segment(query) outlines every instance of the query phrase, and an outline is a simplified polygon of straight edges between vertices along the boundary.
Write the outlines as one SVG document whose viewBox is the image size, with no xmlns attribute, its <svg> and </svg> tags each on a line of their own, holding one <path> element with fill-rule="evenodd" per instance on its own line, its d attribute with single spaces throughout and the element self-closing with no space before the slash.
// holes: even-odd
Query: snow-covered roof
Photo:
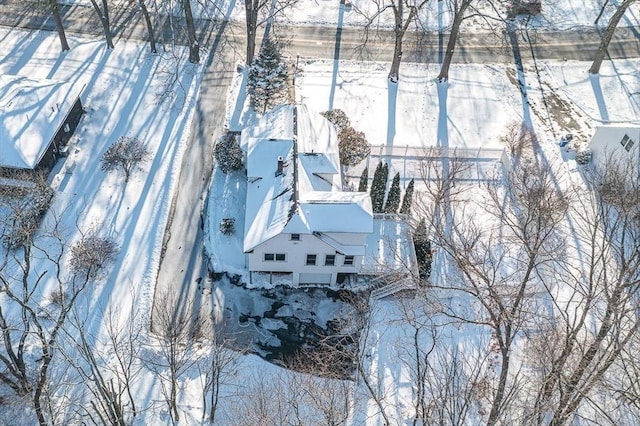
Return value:
<svg viewBox="0 0 640 426">
<path fill-rule="evenodd" d="M 261 243 L 277 235 L 282 231 L 289 220 L 295 201 L 294 170 L 294 145 L 292 140 L 286 140 L 252 139 L 249 143 L 247 158 L 248 177 L 245 222 L 245 236 L 243 246 L 244 251 L 249 251 Z M 279 157 L 282 157 L 282 173 L 277 173 Z"/>
<path fill-rule="evenodd" d="M 300 214 L 304 216 L 310 230 L 319 232 L 358 233 L 369 233 L 373 232 L 371 200 L 368 193 L 362 192 L 328 192 L 316 191 L 306 194 L 300 205 Z"/>
<path fill-rule="evenodd" d="M 286 105 L 277 108 L 264 115 L 255 126 L 242 133 L 242 145 L 247 153 L 247 171 L 248 179 L 244 247 L 245 253 L 282 232 L 310 234 L 316 232 L 359 233 L 369 233 L 373 231 L 371 202 L 368 193 L 346 192 L 342 191 L 336 132 L 332 124 L 318 113 L 312 113 L 303 105 Z M 277 173 L 279 157 L 282 161 L 282 173 Z"/>
<path fill-rule="evenodd" d="M 80 95 L 81 89 L 74 87 L 71 83 L 42 79 L 37 80 L 26 77 L 11 75 L 0 75 L 0 166 L 13 168 L 32 169 L 36 167 L 76 101 Z"/>
</svg>

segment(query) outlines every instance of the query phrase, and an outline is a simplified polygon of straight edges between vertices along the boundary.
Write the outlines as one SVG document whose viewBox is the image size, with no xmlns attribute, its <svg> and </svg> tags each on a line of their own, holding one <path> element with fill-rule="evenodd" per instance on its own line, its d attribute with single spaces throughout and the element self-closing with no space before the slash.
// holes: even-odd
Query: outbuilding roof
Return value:
<svg viewBox="0 0 640 426">
<path fill-rule="evenodd" d="M 32 79 L 27 77 L 12 75 L 0 75 L 0 167 L 32 169 L 37 166 L 83 90 L 67 82 L 63 82 L 45 79 Z"/>
</svg>

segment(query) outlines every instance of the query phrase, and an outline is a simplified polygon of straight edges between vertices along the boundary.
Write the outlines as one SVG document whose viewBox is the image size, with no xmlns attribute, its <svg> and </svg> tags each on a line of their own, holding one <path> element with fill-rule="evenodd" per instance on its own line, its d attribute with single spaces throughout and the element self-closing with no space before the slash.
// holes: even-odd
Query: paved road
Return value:
<svg viewBox="0 0 640 426">
<path fill-rule="evenodd" d="M 208 56 L 197 102 L 193 124 L 191 131 L 192 137 L 183 158 L 177 192 L 174 196 L 170 221 L 165 236 L 165 243 L 159 272 L 157 278 L 156 295 L 172 290 L 177 298 L 177 308 L 182 310 L 188 315 L 192 312 L 200 312 L 205 315 L 211 310 L 209 297 L 203 297 L 203 289 L 208 285 L 208 261 L 203 251 L 203 212 L 213 165 L 213 139 L 222 133 L 227 92 L 235 67 L 232 56 L 224 45 L 224 39 L 213 43 L 213 48 Z"/>
<path fill-rule="evenodd" d="M 367 48 L 361 49 L 362 29 L 346 28 L 341 31 L 324 27 L 286 27 L 277 29 L 283 34 L 290 34 L 291 45 L 288 50 L 306 56 L 333 58 L 336 36 L 340 32 L 340 59 L 354 59 L 391 61 L 393 53 L 393 34 L 389 32 L 382 32 L 371 40 Z M 592 60 L 600 41 L 599 34 L 590 28 L 578 31 L 560 32 L 545 32 L 516 30 L 520 43 L 526 44 L 527 39 L 531 40 L 535 56 L 540 59 L 555 59 Z M 513 58 L 508 36 L 505 31 L 496 33 L 461 33 L 457 45 L 454 62 L 463 63 L 481 63 L 512 62 Z M 403 57 L 403 61 L 439 63 L 443 49 L 447 42 L 448 34 L 426 33 L 410 33 L 405 37 Z M 621 28 L 616 31 L 608 52 L 612 58 L 633 57 L 640 57 L 639 33 L 633 28 Z"/>
<path fill-rule="evenodd" d="M 390 61 L 393 53 L 393 32 L 383 31 L 371 35 L 368 47 L 362 48 L 363 29 L 359 28 L 338 28 L 313 26 L 279 26 L 273 29 L 290 40 L 288 51 L 292 54 L 324 58 L 335 58 L 336 36 L 340 37 L 339 58 L 344 59 Z M 529 37 L 536 57 L 540 59 L 558 59 L 591 60 L 599 43 L 599 35 L 595 30 L 588 28 L 562 32 L 518 32 L 520 43 L 525 43 Z M 479 33 L 465 32 L 460 34 L 454 62 L 465 63 L 511 62 L 513 58 L 508 38 L 504 31 Z M 0 0 L 0 26 L 20 27 L 34 29 L 55 30 L 54 21 L 29 1 L 21 0 Z M 443 48 L 449 34 L 427 33 L 409 33 L 405 38 L 403 61 L 440 63 Z M 130 38 L 147 41 L 147 31 L 142 15 L 135 6 L 111 9 L 112 28 L 116 38 Z M 100 23 L 92 7 L 62 5 L 63 24 L 68 32 L 102 36 Z M 611 58 L 640 57 L 639 28 L 618 28 L 609 48 Z M 168 42 L 186 40 L 183 20 L 174 18 L 170 21 L 166 15 L 156 16 L 155 23 L 158 40 Z M 226 32 L 239 60 L 244 50 L 244 30 L 241 22 L 224 23 L 227 28 Z M 196 21 L 202 46 L 207 46 L 207 40 L 223 22 L 204 19 Z"/>
</svg>

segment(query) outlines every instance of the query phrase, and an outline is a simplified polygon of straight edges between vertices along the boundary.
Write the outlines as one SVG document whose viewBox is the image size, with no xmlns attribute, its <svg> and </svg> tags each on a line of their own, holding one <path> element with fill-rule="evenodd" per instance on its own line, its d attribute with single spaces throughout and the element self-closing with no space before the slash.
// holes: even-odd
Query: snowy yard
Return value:
<svg viewBox="0 0 640 426">
<path fill-rule="evenodd" d="M 90 286 L 77 303 L 83 325 L 96 352 L 106 348 L 108 322 L 113 318 L 122 327 L 132 318 L 138 326 L 147 328 L 165 228 L 185 145 L 189 139 L 195 103 L 203 67 L 188 64 L 181 49 L 166 57 L 149 55 L 147 45 L 121 40 L 113 51 L 106 50 L 103 41 L 73 37 L 73 50 L 60 54 L 56 34 L 1 29 L 0 73 L 69 81 L 84 88 L 83 103 L 87 111 L 71 141 L 69 156 L 58 163 L 49 180 L 56 193 L 43 226 L 59 221 L 59 230 L 69 244 L 79 239 L 82 232 L 91 231 L 114 238 L 119 252 L 103 279 Z M 588 63 L 547 61 L 541 65 L 540 85 L 533 69 L 526 68 L 528 100 L 523 100 L 512 65 L 453 65 L 447 85 L 435 82 L 438 66 L 402 63 L 402 80 L 397 86 L 387 81 L 388 64 L 306 59 L 299 64 L 302 72 L 297 80 L 296 99 L 316 111 L 340 108 L 348 114 L 355 129 L 365 133 L 370 143 L 381 148 L 371 162 L 410 148 L 485 149 L 489 158 L 475 176 L 492 176 L 505 147 L 501 139 L 511 124 L 521 122 L 525 113 L 530 113 L 544 159 L 554 167 L 557 186 L 566 191 L 570 183 L 582 183 L 580 167 L 557 145 L 562 134 L 573 133 L 579 143 L 587 143 L 596 125 L 605 122 L 640 122 L 640 83 L 637 58 L 604 63 L 599 78 L 587 75 Z M 383 407 L 395 424 L 410 424 L 414 417 L 411 348 L 416 329 L 444 320 L 420 299 L 387 299 L 375 302 L 364 344 L 364 365 Z M 243 335 L 234 344 L 243 348 L 256 343 L 270 353 L 285 345 L 282 331 L 291 327 L 282 318 L 296 318 L 300 325 L 313 322 L 323 328 L 353 314 L 353 307 L 322 292 L 299 295 L 274 292 L 269 298 L 223 280 L 209 290 L 216 318 L 225 324 L 230 335 Z M 243 173 L 225 174 L 215 169 L 208 204 L 206 247 L 214 270 L 246 276 L 242 237 L 246 182 Z M 306 375 L 288 372 L 253 355 L 239 355 L 221 389 L 220 424 L 250 424 L 266 393 L 265 410 L 275 412 L 274 404 L 281 391 L 310 378 Z M 462 352 L 476 363 L 462 366 L 462 373 L 478 374 L 476 392 L 486 381 L 495 380 L 496 353 L 494 336 L 483 326 L 443 324 L 441 336 L 420 335 L 426 349 L 437 337 L 442 356 L 433 363 L 444 372 Z M 119 136 L 138 136 L 153 154 L 125 185 L 121 175 L 100 171 L 100 156 Z M 543 13 L 531 22 L 548 30 L 591 26 L 599 10 L 599 1 L 566 0 L 544 5 Z M 143 369 L 132 385 L 140 410 L 132 424 L 172 424 L 163 397 L 163 382 L 149 370 Z M 183 416 L 181 424 L 201 424 L 204 372 L 194 363 L 180 384 L 179 409 Z M 351 389 L 345 424 L 383 425 L 378 405 L 359 380 L 357 389 Z M 300 1 L 293 14 L 292 22 L 337 25 L 337 0 Z M 16 401 L 0 414 L 0 424 L 29 424 L 34 418 L 21 401 Z M 392 157 L 390 175 L 400 171 L 404 182 L 421 176 L 421 162 Z M 448 305 L 459 312 L 474 310 L 476 306 L 439 290 L 427 297 L 435 306 Z M 72 385 L 60 391 L 71 412 L 93 397 L 84 387 Z M 424 17 L 430 30 L 446 26 L 448 17 L 438 9 L 444 2 L 430 2 Z M 434 267 L 434 278 L 441 283 L 453 276 L 441 255 Z M 228 237 L 217 232 L 221 219 L 235 217 L 236 234 Z M 82 381 L 75 373 L 61 368 L 51 374 L 62 384 Z M 468 425 L 487 418 L 486 407 L 481 403 L 471 408 Z M 56 287 L 52 275 L 46 275 L 37 297 L 48 298 Z M 621 25 L 633 26 L 640 22 L 637 6 L 630 9 Z M 472 183 L 474 203 L 486 197 L 479 180 Z M 341 381 L 313 382 L 309 389 L 329 390 Z M 360 25 L 363 19 L 351 10 L 344 25 Z M 52 269 L 47 259 L 37 259 L 37 272 Z M 350 169 L 349 175 L 355 182 L 364 165 Z M 322 398 L 307 396 L 308 414 L 314 414 L 311 404 Z M 234 17 L 242 18 L 242 2 L 236 4 Z M 360 0 L 351 3 L 363 9 L 368 2 Z M 552 100 L 555 107 L 545 111 L 546 101 Z M 559 301 L 569 296 L 556 289 Z"/>
</svg>

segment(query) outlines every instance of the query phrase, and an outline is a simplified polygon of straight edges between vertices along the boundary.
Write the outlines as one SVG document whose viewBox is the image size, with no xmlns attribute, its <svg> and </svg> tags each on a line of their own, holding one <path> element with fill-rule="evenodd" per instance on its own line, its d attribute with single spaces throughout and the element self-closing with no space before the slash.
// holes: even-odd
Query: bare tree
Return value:
<svg viewBox="0 0 640 426">
<path fill-rule="evenodd" d="M 574 207 L 570 212 L 574 224 L 572 238 L 575 244 L 566 263 L 552 272 L 563 284 L 562 293 L 569 296 L 560 297 L 558 289 L 552 293 L 556 316 L 556 326 L 551 330 L 558 338 L 549 350 L 533 412 L 540 419 L 551 419 L 549 424 L 556 425 L 566 424 L 583 402 L 594 404 L 590 396 L 612 367 L 619 366 L 630 343 L 637 339 L 640 316 L 637 311 L 638 297 L 637 291 L 640 287 L 640 242 L 640 203 L 637 162 L 610 157 L 588 175 L 589 189 L 574 191 Z"/>
<path fill-rule="evenodd" d="M 371 375 L 369 360 L 369 352 L 377 343 L 373 339 L 370 333 L 373 322 L 375 304 L 373 307 L 368 300 L 359 295 L 355 295 L 351 300 L 351 304 L 356 308 L 356 312 L 349 320 L 360 333 L 357 350 L 354 354 L 348 351 L 344 354 L 351 357 L 357 377 L 357 382 L 361 382 L 364 386 L 369 397 L 372 399 L 376 406 L 385 426 L 391 425 L 389 417 L 387 413 L 385 400 L 386 392 L 379 380 Z M 336 346 L 331 346 L 333 351 L 337 350 Z"/>
<path fill-rule="evenodd" d="M 52 15 L 61 45 L 62 52 L 70 50 L 65 31 L 59 6 L 57 0 L 39 0 L 43 3 L 39 3 L 43 8 L 47 9 L 50 14 Z"/>
<path fill-rule="evenodd" d="M 258 29 L 281 14 L 287 9 L 295 5 L 298 0 L 244 0 L 246 20 L 245 19 L 246 29 L 246 34 L 247 40 L 245 64 L 250 65 L 253 61 L 256 48 L 256 38 Z"/>
<path fill-rule="evenodd" d="M 208 352 L 207 362 L 204 366 L 203 407 L 203 421 L 206 417 L 209 423 L 215 424 L 220 398 L 220 392 L 222 387 L 236 371 L 236 364 L 241 353 L 232 349 L 232 343 L 224 335 L 222 330 L 224 327 L 218 326 L 207 336 L 205 336 L 204 343 L 205 347 Z"/>
<path fill-rule="evenodd" d="M 98 17 L 102 25 L 108 50 L 114 48 L 113 40 L 111 32 L 110 25 L 109 8 L 107 0 L 101 0 L 101 6 L 94 0 L 90 0 Z"/>
<path fill-rule="evenodd" d="M 147 29 L 151 52 L 155 54 L 157 52 L 155 35 L 152 20 L 149 11 L 145 2 L 145 0 L 138 0 L 138 4 L 143 15 Z"/>
<path fill-rule="evenodd" d="M 364 42 L 365 46 L 368 41 L 371 28 L 375 27 L 381 15 L 389 10 L 393 13 L 394 21 L 394 53 L 388 77 L 389 81 L 396 82 L 399 80 L 399 73 L 400 65 L 403 53 L 403 41 L 406 33 L 411 25 L 416 25 L 418 21 L 420 13 L 429 0 L 393 0 L 386 2 L 379 0 L 372 0 L 376 8 L 372 14 L 360 9 L 355 10 L 366 19 Z"/>
<path fill-rule="evenodd" d="M 187 28 L 187 32 L 189 47 L 189 62 L 194 63 L 200 63 L 200 52 L 199 43 L 197 39 L 195 28 L 195 24 L 191 8 L 191 0 L 182 0 L 182 4 L 185 16 Z"/>
<path fill-rule="evenodd" d="M 92 231 L 82 235 L 82 238 L 71 247 L 71 256 L 69 266 L 71 272 L 77 275 L 85 276 L 88 279 L 94 279 L 99 271 L 103 269 L 104 265 L 110 263 L 114 258 L 118 251 L 117 243 L 110 238 L 106 238 Z"/>
<path fill-rule="evenodd" d="M 400 309 L 400 318 L 389 325 L 406 329 L 407 333 L 401 337 L 394 346 L 397 350 L 397 357 L 407 368 L 413 389 L 414 425 L 434 424 L 447 425 L 469 424 L 471 413 L 483 411 L 479 403 L 484 386 L 484 376 L 488 366 L 488 360 L 492 354 L 486 354 L 481 350 L 468 350 L 461 352 L 457 349 L 457 342 L 446 335 L 449 319 L 440 313 L 441 307 L 437 301 L 437 294 L 430 289 L 420 289 L 414 297 L 399 299 L 397 303 Z"/>
<path fill-rule="evenodd" d="M 460 28 L 463 20 L 467 18 L 466 11 L 474 0 L 448 0 L 449 8 L 453 13 L 453 20 L 443 62 L 441 66 L 440 72 L 437 78 L 441 82 L 447 81 L 449 77 L 449 70 L 452 60 Z"/>
<path fill-rule="evenodd" d="M 120 136 L 118 140 L 109 147 L 102 156 L 101 161 L 101 169 L 104 171 L 110 171 L 116 169 L 121 169 L 125 175 L 125 182 L 127 182 L 135 169 L 140 163 L 145 161 L 149 158 L 150 154 L 144 143 L 136 137 Z"/>
<path fill-rule="evenodd" d="M 202 338 L 207 326 L 206 322 L 199 317 L 192 302 L 188 302 L 183 306 L 179 306 L 175 297 L 171 292 L 157 294 L 154 301 L 154 308 L 152 318 L 152 329 L 156 338 L 150 347 L 151 350 L 144 360 L 146 366 L 158 376 L 161 382 L 163 395 L 173 421 L 177 422 L 181 419 L 178 407 L 178 397 L 183 374 L 190 368 L 199 362 L 201 356 L 197 353 L 202 346 L 199 342 Z"/>
<path fill-rule="evenodd" d="M 614 13 L 611 17 L 601 38 L 601 41 L 589 71 L 590 74 L 598 74 L 602 63 L 606 54 L 608 47 L 619 22 L 629 7 L 637 1 L 635 0 L 623 0 L 621 4 L 618 5 Z"/>
<path fill-rule="evenodd" d="M 4 299 L 0 307 L 0 331 L 2 335 L 2 354 L 0 354 L 0 381 L 7 385 L 19 395 L 29 395 L 39 424 L 44 425 L 49 424 L 48 415 L 54 410 L 46 401 L 47 394 L 56 386 L 49 381 L 50 369 L 54 361 L 57 350 L 59 336 L 78 297 L 90 282 L 90 275 L 86 273 L 67 273 L 63 259 L 67 252 L 67 245 L 60 233 L 58 223 L 55 219 L 50 231 L 26 242 L 10 256 L 4 256 L 0 265 L 0 293 Z M 46 305 L 42 299 L 43 288 L 49 279 L 53 281 L 54 289 L 52 293 L 55 303 Z M 95 264 L 82 269 L 95 271 Z M 45 272 L 39 272 L 43 262 L 46 266 Z M 70 253 L 72 262 L 75 254 Z M 106 267 L 104 263 L 99 268 Z"/>
<path fill-rule="evenodd" d="M 141 371 L 140 357 L 142 328 L 138 322 L 138 314 L 133 305 L 136 295 L 132 292 L 130 315 L 122 322 L 119 311 L 110 306 L 106 314 L 106 339 L 99 339 L 87 333 L 86 313 L 74 309 L 68 325 L 64 327 L 66 338 L 59 347 L 60 352 L 64 355 L 67 361 L 79 373 L 83 384 L 89 391 L 92 397 L 89 401 L 81 401 L 80 407 L 81 417 L 99 418 L 104 424 L 121 425 L 129 424 L 131 418 L 136 416 L 138 412 L 136 401 L 131 387 Z"/>
<path fill-rule="evenodd" d="M 538 159 L 532 157 L 528 161 L 515 162 L 504 186 L 492 183 L 485 186 L 485 201 L 477 204 L 478 211 L 469 207 L 474 204 L 466 203 L 465 210 L 454 208 L 464 185 L 452 180 L 461 169 L 454 160 L 445 167 L 441 182 L 427 182 L 430 209 L 422 215 L 430 219 L 434 242 L 456 266 L 447 273 L 448 281 L 437 285 L 474 301 L 473 307 L 444 306 L 444 313 L 455 320 L 491 330 L 493 345 L 499 358 L 496 382 L 491 386 L 487 424 L 496 424 L 504 417 L 509 400 L 517 389 L 517 370 L 513 372 L 512 357 L 515 342 L 537 310 L 529 296 L 541 287 L 538 272 L 543 265 L 553 260 L 562 249 L 562 240 L 557 238 L 558 229 L 567 209 L 567 200 L 554 184 L 555 171 Z M 493 220 L 484 220 L 479 224 L 476 217 L 484 212 Z"/>
</svg>

